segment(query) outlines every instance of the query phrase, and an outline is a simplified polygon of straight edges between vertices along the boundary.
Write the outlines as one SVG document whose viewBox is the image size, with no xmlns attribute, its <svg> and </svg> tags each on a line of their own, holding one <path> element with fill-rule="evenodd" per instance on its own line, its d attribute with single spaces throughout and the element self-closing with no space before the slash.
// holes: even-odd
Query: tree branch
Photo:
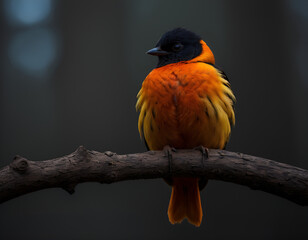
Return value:
<svg viewBox="0 0 308 240">
<path fill-rule="evenodd" d="M 173 176 L 193 176 L 198 177 L 205 176 L 209 179 L 215 179 L 245 185 L 253 189 L 260 190 L 280 196 L 300 205 L 308 205 L 308 171 L 300 168 L 253 156 L 221 150 L 209 149 L 209 157 L 203 161 L 200 151 L 192 150 L 177 150 L 173 155 L 172 166 L 169 166 L 169 162 L 163 151 L 151 151 L 143 153 L 120 155 L 108 151 L 103 153 L 87 150 L 81 145 L 76 151 L 66 156 L 54 159 L 43 161 L 31 161 L 17 155 L 11 164 L 0 169 L 0 203 L 1 203 L 24 194 L 47 188 L 61 187 L 71 194 L 72 194 L 76 185 L 83 182 L 90 182 L 111 183 L 125 180 L 163 178 Z"/>
</svg>

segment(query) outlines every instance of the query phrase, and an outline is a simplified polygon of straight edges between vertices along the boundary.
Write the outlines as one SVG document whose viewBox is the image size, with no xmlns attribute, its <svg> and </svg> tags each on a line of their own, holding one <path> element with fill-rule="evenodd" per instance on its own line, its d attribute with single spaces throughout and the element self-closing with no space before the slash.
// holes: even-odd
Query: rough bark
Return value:
<svg viewBox="0 0 308 240">
<path fill-rule="evenodd" d="M 143 179 L 164 178 L 172 176 L 194 176 L 198 177 L 205 176 L 209 179 L 220 180 L 245 185 L 253 189 L 260 190 L 280 196 L 301 205 L 308 205 L 308 171 L 300 168 L 254 156 L 220 150 L 209 149 L 209 157 L 203 160 L 200 151 L 194 150 L 178 150 L 173 153 L 173 157 L 171 163 L 162 151 L 151 151 L 142 153 L 119 155 L 108 151 L 103 153 L 87 150 L 81 145 L 76 151 L 66 156 L 54 159 L 43 161 L 31 161 L 19 156 L 15 157 L 11 164 L 0 169 L 0 203 L 1 203 L 24 194 L 47 188 L 61 187 L 71 194 L 74 193 L 74 188 L 78 183 L 87 182 L 113 183 L 120 181 L 136 179 Z"/>
</svg>

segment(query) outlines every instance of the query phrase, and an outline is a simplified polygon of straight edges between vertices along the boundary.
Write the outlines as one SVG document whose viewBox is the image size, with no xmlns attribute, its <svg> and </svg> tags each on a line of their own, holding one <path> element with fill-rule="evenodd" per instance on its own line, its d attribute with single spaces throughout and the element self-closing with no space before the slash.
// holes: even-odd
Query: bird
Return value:
<svg viewBox="0 0 308 240">
<path fill-rule="evenodd" d="M 188 149 L 199 148 L 206 156 L 208 148 L 224 149 L 230 137 L 231 129 L 235 123 L 235 115 L 234 106 L 236 99 L 231 89 L 230 83 L 225 73 L 215 65 L 215 59 L 211 50 L 198 34 L 183 28 L 176 28 L 163 34 L 155 46 L 146 53 L 158 57 L 158 64 L 145 78 L 137 95 L 136 109 L 139 113 L 138 124 L 138 130 L 148 150 L 165 150 L 170 154 L 172 149 Z M 197 227 L 201 225 L 203 215 L 200 196 L 200 192 L 205 186 L 208 178 L 188 177 L 172 177 L 165 179 L 172 187 L 168 210 L 169 221 L 173 224 L 180 223 L 185 219 Z"/>
</svg>

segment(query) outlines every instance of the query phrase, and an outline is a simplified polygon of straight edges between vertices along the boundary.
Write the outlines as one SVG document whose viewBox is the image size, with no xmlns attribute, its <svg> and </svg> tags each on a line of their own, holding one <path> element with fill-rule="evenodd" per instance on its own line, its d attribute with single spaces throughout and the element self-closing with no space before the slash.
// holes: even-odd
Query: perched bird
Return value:
<svg viewBox="0 0 308 240">
<path fill-rule="evenodd" d="M 148 54 L 158 56 L 158 64 L 145 79 L 137 96 L 136 110 L 140 112 L 138 123 L 139 132 L 149 150 L 163 150 L 165 146 L 181 149 L 190 149 L 200 146 L 207 148 L 223 149 L 228 141 L 232 126 L 235 121 L 234 106 L 235 98 L 225 73 L 216 67 L 213 53 L 204 41 L 197 34 L 182 28 L 177 28 L 164 34 L 153 49 L 149 50 Z M 183 177 L 174 177 L 170 180 L 166 179 L 173 186 L 168 211 L 169 220 L 172 224 L 182 222 L 186 217 L 190 223 L 196 226 L 200 226 L 202 219 L 202 210 L 200 196 L 200 190 L 207 184 L 207 179 Z"/>
</svg>

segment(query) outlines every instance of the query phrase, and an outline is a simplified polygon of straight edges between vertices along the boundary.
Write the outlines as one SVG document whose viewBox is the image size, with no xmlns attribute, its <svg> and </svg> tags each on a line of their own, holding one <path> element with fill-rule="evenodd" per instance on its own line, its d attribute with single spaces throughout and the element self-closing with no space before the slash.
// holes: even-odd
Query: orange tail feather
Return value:
<svg viewBox="0 0 308 240">
<path fill-rule="evenodd" d="M 202 219 L 203 214 L 202 211 L 200 195 L 198 183 L 199 179 L 197 178 L 173 178 L 173 183 L 171 197 L 170 199 L 168 212 L 169 220 L 172 224 L 178 223 L 182 222 L 186 217 L 190 223 L 196 226 L 200 226 Z"/>
</svg>

